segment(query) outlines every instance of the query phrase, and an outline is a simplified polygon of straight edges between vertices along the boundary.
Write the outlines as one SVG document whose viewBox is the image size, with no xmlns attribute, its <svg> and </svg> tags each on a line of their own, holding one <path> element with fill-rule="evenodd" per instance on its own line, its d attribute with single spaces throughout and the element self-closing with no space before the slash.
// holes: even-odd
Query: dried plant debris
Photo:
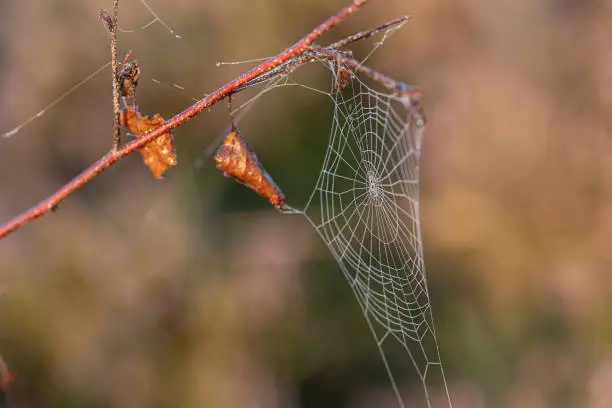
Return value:
<svg viewBox="0 0 612 408">
<path fill-rule="evenodd" d="M 131 50 L 125 56 L 119 76 L 118 80 L 120 89 L 120 94 L 124 101 L 128 98 L 132 98 L 132 105 L 135 105 L 135 101 L 136 89 L 139 81 L 140 69 L 138 63 L 135 61 L 128 61 L 131 55 Z"/>
<path fill-rule="evenodd" d="M 338 64 L 337 67 L 334 85 L 334 92 L 340 92 L 346 88 L 353 76 L 352 72 L 346 67 L 344 65 Z"/>
<path fill-rule="evenodd" d="M 156 178 L 162 179 L 166 170 L 177 164 L 177 158 L 173 143 L 173 139 L 171 131 L 160 136 L 144 146 L 140 150 L 141 154 L 145 163 Z M 121 111 L 120 120 L 121 125 L 127 128 L 138 138 L 162 125 L 165 121 L 159 114 L 155 114 L 150 120 L 147 116 L 142 116 L 133 106 Z"/>
<path fill-rule="evenodd" d="M 283 194 L 259 161 L 255 153 L 249 147 L 238 131 L 237 127 L 233 126 L 214 156 L 218 169 L 224 172 L 225 176 L 230 177 L 247 186 L 265 198 L 276 208 L 281 211 L 291 210 L 285 203 L 285 198 Z"/>
<path fill-rule="evenodd" d="M 9 369 L 5 361 L 4 361 L 0 355 L 0 391 L 5 392 L 9 390 L 11 385 L 15 381 L 15 376 Z"/>
<path fill-rule="evenodd" d="M 114 28 L 114 22 L 112 17 L 109 12 L 103 9 L 100 9 L 99 16 L 101 20 L 105 23 L 105 27 L 110 34 Z"/>
</svg>

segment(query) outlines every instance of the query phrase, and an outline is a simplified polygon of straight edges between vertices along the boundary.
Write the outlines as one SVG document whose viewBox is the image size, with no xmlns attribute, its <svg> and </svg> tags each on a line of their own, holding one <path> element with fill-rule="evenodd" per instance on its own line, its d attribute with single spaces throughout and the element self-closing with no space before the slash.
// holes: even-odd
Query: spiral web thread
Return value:
<svg viewBox="0 0 612 408">
<path fill-rule="evenodd" d="M 330 94 L 334 102 L 334 114 L 329 143 L 316 186 L 304 210 L 304 214 L 328 247 L 340 267 L 355 295 L 375 339 L 384 364 L 399 402 L 401 406 L 451 407 L 451 405 L 437 343 L 425 272 L 419 216 L 419 158 L 424 129 L 424 118 L 415 116 L 414 111 L 408 108 L 406 98 L 390 93 L 381 93 L 371 88 L 353 72 L 351 82 L 343 91 Z M 399 347 L 407 354 L 423 385 L 421 397 L 413 390 L 401 390 L 393 374 L 396 365 L 405 370 L 407 361 L 396 361 L 387 357 Z"/>
</svg>

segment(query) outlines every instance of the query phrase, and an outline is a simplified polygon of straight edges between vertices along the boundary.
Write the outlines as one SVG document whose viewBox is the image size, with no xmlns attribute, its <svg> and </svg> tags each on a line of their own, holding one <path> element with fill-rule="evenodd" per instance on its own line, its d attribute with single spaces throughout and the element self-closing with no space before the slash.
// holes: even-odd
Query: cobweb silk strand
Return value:
<svg viewBox="0 0 612 408">
<path fill-rule="evenodd" d="M 342 91 L 335 91 L 333 86 L 328 94 L 334 103 L 334 113 L 327 150 L 316 185 L 304 209 L 304 215 L 330 250 L 351 287 L 371 331 L 400 406 L 424 406 L 435 408 L 452 406 L 440 357 L 425 274 L 419 216 L 419 160 L 425 120 L 416 115 L 411 102 L 393 92 L 380 92 L 366 84 L 363 71 L 351 70 L 351 81 Z M 395 351 L 400 348 L 420 377 L 422 388 L 421 395 L 405 390 L 393 367 L 403 364 Z M 335 64 L 328 63 L 329 68 L 335 78 Z"/>
</svg>

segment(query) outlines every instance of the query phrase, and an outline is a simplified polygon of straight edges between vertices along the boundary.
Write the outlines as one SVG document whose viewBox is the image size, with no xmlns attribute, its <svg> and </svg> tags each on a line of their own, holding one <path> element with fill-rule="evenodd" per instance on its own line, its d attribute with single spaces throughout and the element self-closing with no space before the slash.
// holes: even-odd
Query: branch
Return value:
<svg viewBox="0 0 612 408">
<path fill-rule="evenodd" d="M 0 226 L 0 239 L 24 225 L 40 217 L 46 213 L 55 210 L 62 201 L 120 159 L 132 153 L 158 137 L 170 131 L 234 92 L 243 85 L 306 51 L 312 43 L 324 33 L 338 24 L 365 4 L 369 0 L 353 0 L 352 4 L 344 8 L 318 26 L 292 46 L 286 49 L 274 57 L 239 76 L 197 102 L 193 105 L 167 121 L 161 126 L 121 148 L 112 150 L 57 191 L 31 208 Z"/>
<path fill-rule="evenodd" d="M 118 14 L 118 6 L 119 0 L 114 0 L 113 9 L 113 28 L 111 34 L 111 58 L 112 78 L 113 100 L 114 126 L 112 145 L 112 150 L 115 151 L 120 147 L 120 133 L 119 114 L 120 116 L 119 107 L 119 83 L 118 79 L 119 74 L 117 58 L 117 36 Z"/>
<path fill-rule="evenodd" d="M 119 98 L 119 75 L 117 57 L 117 41 L 118 7 L 119 0 L 114 0 L 113 7 L 113 14 L 112 18 L 105 10 L 100 10 L 100 17 L 105 24 L 110 39 L 111 61 L 113 100 L 114 126 L 112 144 L 112 150 L 115 151 L 120 147 L 120 126 L 119 119 L 120 115 Z"/>
</svg>

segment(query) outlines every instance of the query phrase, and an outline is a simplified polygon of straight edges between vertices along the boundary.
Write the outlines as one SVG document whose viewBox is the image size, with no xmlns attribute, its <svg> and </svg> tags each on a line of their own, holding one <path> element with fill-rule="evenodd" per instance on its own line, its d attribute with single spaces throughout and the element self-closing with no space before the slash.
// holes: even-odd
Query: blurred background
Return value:
<svg viewBox="0 0 612 408">
<path fill-rule="evenodd" d="M 612 160 L 612 46 L 612 0 L 525 0 L 461 1 L 431 0 L 372 0 L 363 10 L 326 35 L 323 44 L 407 13 L 413 18 L 370 58 L 370 65 L 396 79 L 422 87 L 428 124 L 422 157 L 421 206 L 425 260 L 439 344 L 454 407 L 612 407 Z M 11 407 L 394 407 L 398 406 L 370 333 L 347 283 L 323 244 L 303 217 L 282 216 L 249 190 L 220 175 L 204 151 L 228 126 L 226 105 L 222 103 L 175 131 L 179 164 L 160 182 L 151 176 L 137 153 L 121 161 L 60 205 L 58 211 L 28 225 L 0 242 L 0 354 L 17 377 L 7 398 Z M 181 39 L 158 22 L 141 30 L 153 17 L 138 0 L 121 0 L 120 25 L 120 54 L 132 49 L 142 72 L 137 98 L 141 112 L 169 117 L 248 68 L 249 64 L 215 67 L 217 61 L 235 61 L 272 55 L 294 42 L 349 1 L 245 0 L 147 2 Z M 113 8 L 110 0 L 10 0 L 0 2 L 0 134 L 11 130 L 109 60 L 108 36 L 98 17 L 98 8 Z M 14 136 L 0 140 L 0 222 L 4 222 L 57 189 L 109 149 L 112 130 L 110 70 L 106 69 Z M 292 87 L 263 96 L 239 124 L 242 132 L 294 206 L 303 205 L 314 186 L 326 145 L 332 112 L 326 99 Z M 407 359 L 406 370 L 398 373 L 397 384 L 405 390 L 420 384 Z M 357 55 L 372 46 L 372 42 L 356 46 Z"/>
</svg>

